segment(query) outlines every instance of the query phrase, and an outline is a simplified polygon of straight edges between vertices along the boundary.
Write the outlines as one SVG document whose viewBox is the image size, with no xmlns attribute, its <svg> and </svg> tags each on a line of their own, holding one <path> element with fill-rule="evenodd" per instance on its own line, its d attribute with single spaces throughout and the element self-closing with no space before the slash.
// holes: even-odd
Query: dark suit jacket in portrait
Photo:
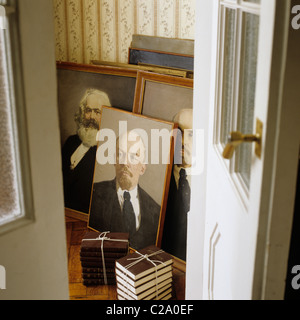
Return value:
<svg viewBox="0 0 300 320">
<path fill-rule="evenodd" d="M 162 243 L 162 249 L 176 257 L 182 259 L 180 260 L 186 261 L 186 252 L 187 230 L 187 214 L 189 210 L 189 199 L 187 199 L 188 206 L 183 204 L 182 199 L 182 194 L 180 194 L 180 190 L 178 190 L 175 179 L 173 174 L 172 174 L 170 182 L 169 192 L 164 225 Z"/>
<path fill-rule="evenodd" d="M 89 227 L 99 231 L 122 232 L 127 232 L 121 208 L 120 206 L 116 189 L 116 180 L 115 180 L 96 183 L 95 182 L 93 190 L 89 221 Z M 130 240 L 130 246 L 134 249 L 138 250 L 146 247 L 150 245 L 156 244 L 156 240 L 160 213 L 160 206 L 138 185 L 138 194 L 140 207 L 141 221 L 139 229 L 134 234 L 130 234 L 129 238 Z"/>
<path fill-rule="evenodd" d="M 71 161 L 70 159 L 72 155 L 82 142 L 78 136 L 79 135 L 73 135 L 68 138 L 65 143 L 62 149 L 62 163 L 63 175 L 64 193 L 65 207 L 81 212 L 88 214 L 89 210 L 90 200 L 92 188 L 94 170 L 96 153 L 96 146 L 90 148 L 75 168 L 71 171 Z"/>
</svg>

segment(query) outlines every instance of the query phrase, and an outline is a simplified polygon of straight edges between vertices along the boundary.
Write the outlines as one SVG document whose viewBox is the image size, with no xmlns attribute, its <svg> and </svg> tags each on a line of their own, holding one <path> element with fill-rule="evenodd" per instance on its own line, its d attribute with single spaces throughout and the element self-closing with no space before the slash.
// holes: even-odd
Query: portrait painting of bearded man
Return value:
<svg viewBox="0 0 300 320">
<path fill-rule="evenodd" d="M 75 114 L 75 121 L 77 126 L 77 130 L 76 134 L 69 136 L 64 144 L 62 148 L 62 164 L 65 207 L 79 212 L 88 214 L 90 201 L 97 145 L 96 137 L 99 129 L 101 114 L 101 109 L 103 105 L 110 106 L 110 100 L 106 93 L 102 91 L 94 89 L 87 89 L 82 98 L 79 104 L 79 108 Z"/>
<path fill-rule="evenodd" d="M 56 64 L 57 70 L 57 96 L 60 136 L 63 189 L 66 216 L 84 221 L 88 220 L 92 184 L 96 158 L 97 141 L 96 140 L 102 115 L 101 110 L 102 106 L 112 106 L 118 109 L 125 110 L 131 112 L 135 96 L 136 78 L 136 73 L 132 72 L 128 72 L 128 68 L 112 67 L 88 64 L 82 64 L 58 61 Z"/>
</svg>

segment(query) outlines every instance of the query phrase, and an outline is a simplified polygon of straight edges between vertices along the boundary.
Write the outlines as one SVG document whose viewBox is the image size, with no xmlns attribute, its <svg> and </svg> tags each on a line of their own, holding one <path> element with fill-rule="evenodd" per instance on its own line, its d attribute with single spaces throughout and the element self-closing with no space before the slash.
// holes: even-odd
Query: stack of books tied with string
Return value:
<svg viewBox="0 0 300 320">
<path fill-rule="evenodd" d="M 117 260 L 116 263 L 116 276 L 118 300 L 169 300 L 172 296 L 172 283 L 173 261 L 172 256 L 155 246 L 150 246 L 135 252 Z"/>
<path fill-rule="evenodd" d="M 85 286 L 97 285 L 116 284 L 115 264 L 116 260 L 127 255 L 129 251 L 129 233 L 120 233 L 102 232 L 102 233 L 90 231 L 85 234 L 81 243 L 80 254 L 80 258 L 82 270 L 82 279 Z"/>
</svg>

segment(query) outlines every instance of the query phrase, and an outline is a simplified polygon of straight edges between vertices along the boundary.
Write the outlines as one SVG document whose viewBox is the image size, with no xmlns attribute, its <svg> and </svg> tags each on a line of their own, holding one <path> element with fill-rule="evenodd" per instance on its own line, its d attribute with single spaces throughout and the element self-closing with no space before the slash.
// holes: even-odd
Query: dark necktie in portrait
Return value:
<svg viewBox="0 0 300 320">
<path fill-rule="evenodd" d="M 127 222 L 128 233 L 132 233 L 131 234 L 135 231 L 136 231 L 136 220 L 134 211 L 133 206 L 131 202 L 131 197 L 129 192 L 127 191 L 125 191 L 123 196 L 124 198 L 123 208 L 123 212 L 125 219 Z"/>
</svg>

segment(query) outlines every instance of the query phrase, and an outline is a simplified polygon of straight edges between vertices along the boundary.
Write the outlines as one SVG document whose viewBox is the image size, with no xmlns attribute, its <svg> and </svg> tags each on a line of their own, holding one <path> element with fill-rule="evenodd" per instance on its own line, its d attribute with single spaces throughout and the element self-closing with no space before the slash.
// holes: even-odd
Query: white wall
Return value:
<svg viewBox="0 0 300 320">
<path fill-rule="evenodd" d="M 56 92 L 56 76 L 54 30 L 52 10 L 53 6 L 52 0 L 20 0 L 20 26 L 22 42 L 22 52 L 28 127 L 30 160 L 34 202 L 34 211 L 35 221 L 28 225 L 0 236 L 0 264 L 6 268 L 6 290 L 0 290 L 0 299 L 68 299 L 68 287 L 67 256 L 61 169 L 59 131 Z"/>
</svg>

